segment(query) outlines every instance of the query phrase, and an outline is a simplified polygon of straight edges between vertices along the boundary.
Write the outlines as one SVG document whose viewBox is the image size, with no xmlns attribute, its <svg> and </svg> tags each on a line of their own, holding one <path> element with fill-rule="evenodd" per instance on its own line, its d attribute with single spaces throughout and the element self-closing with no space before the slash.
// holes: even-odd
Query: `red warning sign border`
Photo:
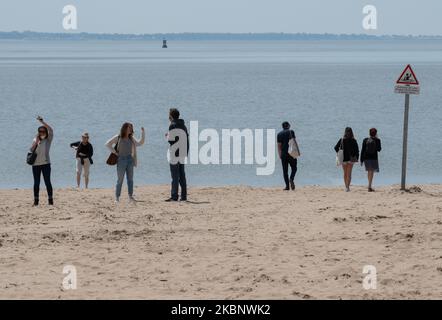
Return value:
<svg viewBox="0 0 442 320">
<path fill-rule="evenodd" d="M 419 85 L 419 82 L 410 64 L 409 63 L 401 74 L 396 83 L 398 84 L 411 85 Z M 403 76 L 407 71 L 409 69 L 413 76 L 416 81 L 415 83 L 403 82 L 401 80 Z"/>
</svg>

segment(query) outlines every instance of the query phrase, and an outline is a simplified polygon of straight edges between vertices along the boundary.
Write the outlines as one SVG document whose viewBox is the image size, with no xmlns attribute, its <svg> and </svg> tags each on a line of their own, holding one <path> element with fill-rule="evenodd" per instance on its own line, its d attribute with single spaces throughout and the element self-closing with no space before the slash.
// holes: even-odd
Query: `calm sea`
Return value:
<svg viewBox="0 0 442 320">
<path fill-rule="evenodd" d="M 104 165 L 108 153 L 104 146 L 105 141 L 117 132 L 123 121 L 133 121 L 138 132 L 141 125 L 147 129 L 147 144 L 139 150 L 139 166 L 136 171 L 135 181 L 137 185 L 170 183 L 169 170 L 166 158 L 167 144 L 163 138 L 169 124 L 167 110 L 172 106 L 179 108 L 185 121 L 198 120 L 200 129 L 258 128 L 279 130 L 282 120 L 291 121 L 297 134 L 302 152 L 297 179 L 299 184 L 335 185 L 341 183 L 341 171 L 336 168 L 333 147 L 346 126 L 352 126 L 360 143 L 371 127 L 377 127 L 383 142 L 380 173 L 376 179 L 381 185 L 400 182 L 404 97 L 393 92 L 395 81 L 406 64 L 411 63 L 421 83 L 421 95 L 411 97 L 409 144 L 409 183 L 442 183 L 442 110 L 442 41 L 406 41 L 236 42 L 169 42 L 169 49 L 161 49 L 161 42 L 130 42 L 0 41 L 0 134 L 1 138 L 0 175 L 0 188 L 28 188 L 32 186 L 31 169 L 25 162 L 26 153 L 38 125 L 34 117 L 40 113 L 56 129 L 52 151 L 53 181 L 56 187 L 74 186 L 75 177 L 74 154 L 68 144 L 77 140 L 83 131 L 88 131 L 95 148 L 95 164 L 92 168 L 91 187 L 112 187 L 115 182 L 115 169 Z M 278 161 L 274 175 L 256 176 L 256 166 L 246 165 L 188 166 L 188 180 L 191 185 L 220 185 L 243 184 L 259 186 L 283 185 Z M 365 172 L 357 166 L 353 177 L 356 183 L 365 183 Z"/>
</svg>

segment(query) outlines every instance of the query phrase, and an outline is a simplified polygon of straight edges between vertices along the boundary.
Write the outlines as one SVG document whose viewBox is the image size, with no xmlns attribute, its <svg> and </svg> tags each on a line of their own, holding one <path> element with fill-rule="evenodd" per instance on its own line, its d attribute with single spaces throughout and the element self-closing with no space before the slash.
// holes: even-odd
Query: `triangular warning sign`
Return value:
<svg viewBox="0 0 442 320">
<path fill-rule="evenodd" d="M 411 85 L 419 85 L 419 81 L 417 79 L 411 66 L 412 65 L 407 65 L 407 66 L 399 78 L 396 83 L 398 84 Z"/>
</svg>

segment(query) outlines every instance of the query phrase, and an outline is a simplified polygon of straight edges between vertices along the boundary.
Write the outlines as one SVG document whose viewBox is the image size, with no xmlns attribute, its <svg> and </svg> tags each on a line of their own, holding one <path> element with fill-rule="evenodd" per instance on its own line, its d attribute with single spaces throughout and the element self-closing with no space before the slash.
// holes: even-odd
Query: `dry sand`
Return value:
<svg viewBox="0 0 442 320">
<path fill-rule="evenodd" d="M 190 198 L 194 203 L 165 203 L 168 193 L 167 185 L 137 188 L 136 193 L 140 202 L 131 205 L 124 198 L 118 206 L 112 202 L 113 190 L 56 190 L 56 206 L 52 208 L 44 204 L 37 208 L 31 208 L 32 191 L 28 190 L 0 190 L 0 298 L 53 299 L 85 298 L 90 299 L 295 299 L 322 298 L 329 299 L 442 298 L 442 186 L 422 186 L 411 193 L 400 192 L 397 187 L 385 187 L 370 195 L 362 186 L 347 194 L 340 188 L 304 187 L 295 192 L 249 187 L 192 188 Z M 64 265 L 73 265 L 77 268 L 78 290 L 64 290 L 62 286 Z M 377 269 L 377 289 L 368 291 L 362 288 L 363 265 L 374 265 Z"/>
</svg>

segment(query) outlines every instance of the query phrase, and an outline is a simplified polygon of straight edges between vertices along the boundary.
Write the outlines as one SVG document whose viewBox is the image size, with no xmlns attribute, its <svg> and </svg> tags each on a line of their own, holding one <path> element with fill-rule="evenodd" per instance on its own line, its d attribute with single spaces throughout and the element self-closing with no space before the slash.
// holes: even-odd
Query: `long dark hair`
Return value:
<svg viewBox="0 0 442 320">
<path fill-rule="evenodd" d="M 344 139 L 354 139 L 354 136 L 353 131 L 351 127 L 347 127 L 345 130 L 344 137 Z"/>
<path fill-rule="evenodd" d="M 130 138 L 132 137 L 132 133 L 131 133 L 127 136 L 126 136 L 128 128 L 134 126 L 131 123 L 127 122 L 125 122 L 122 126 L 120 132 L 120 137 L 123 138 Z"/>
</svg>

